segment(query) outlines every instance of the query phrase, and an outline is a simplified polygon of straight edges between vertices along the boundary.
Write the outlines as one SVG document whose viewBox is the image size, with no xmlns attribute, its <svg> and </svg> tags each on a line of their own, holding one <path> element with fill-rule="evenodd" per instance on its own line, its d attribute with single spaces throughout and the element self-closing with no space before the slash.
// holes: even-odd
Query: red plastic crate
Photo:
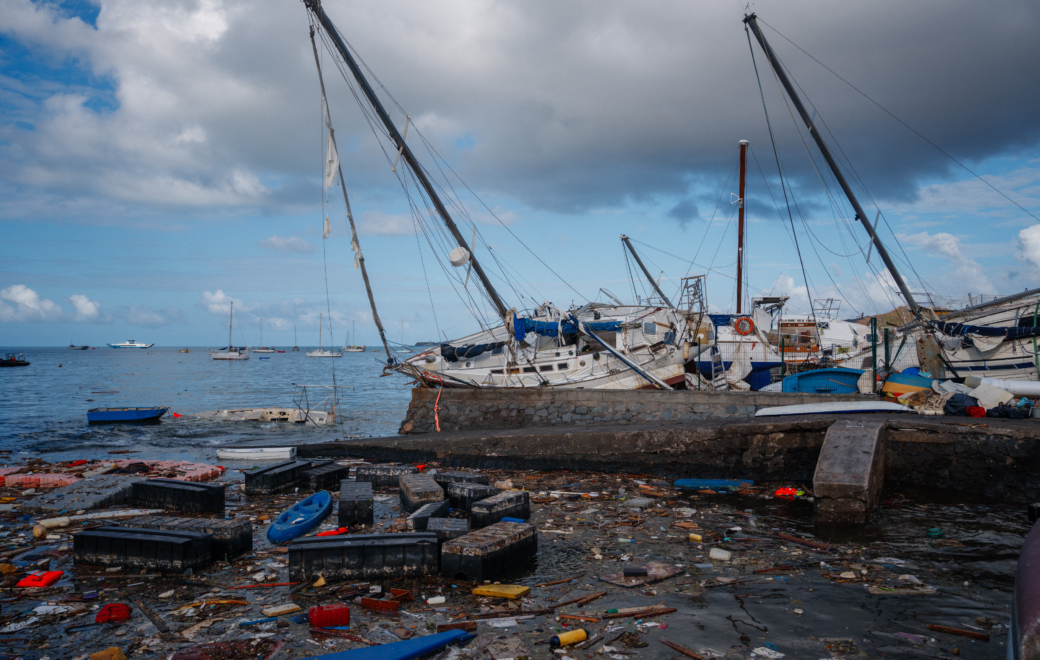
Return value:
<svg viewBox="0 0 1040 660">
<path fill-rule="evenodd" d="M 106 623 L 124 621 L 129 619 L 131 615 L 131 607 L 122 603 L 112 603 L 106 605 L 99 610 L 95 618 L 95 623 Z"/>
<path fill-rule="evenodd" d="M 27 588 L 38 588 L 49 587 L 58 581 L 63 575 L 64 571 L 40 571 L 29 575 L 16 583 L 16 587 Z"/>
<path fill-rule="evenodd" d="M 308 611 L 308 619 L 311 626 L 321 628 L 335 626 L 350 626 L 350 610 L 348 606 L 344 604 L 332 604 L 311 607 Z"/>
</svg>

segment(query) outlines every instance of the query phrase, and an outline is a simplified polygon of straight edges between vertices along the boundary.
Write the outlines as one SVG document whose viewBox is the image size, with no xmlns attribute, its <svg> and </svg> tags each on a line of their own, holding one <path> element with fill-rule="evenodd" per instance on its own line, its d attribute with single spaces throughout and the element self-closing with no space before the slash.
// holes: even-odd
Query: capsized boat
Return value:
<svg viewBox="0 0 1040 660">
<path fill-rule="evenodd" d="M 3 359 L 0 359 L 0 367 L 20 367 L 29 366 L 31 363 L 25 358 L 24 354 L 18 353 L 7 353 Z"/>
<path fill-rule="evenodd" d="M 217 450 L 217 457 L 221 459 L 230 460 L 244 460 L 259 461 L 270 460 L 283 461 L 296 459 L 296 447 L 247 447 L 245 448 L 225 448 Z"/>
<path fill-rule="evenodd" d="M 905 405 L 882 401 L 854 401 L 815 403 L 762 408 L 755 413 L 755 417 L 798 415 L 809 414 L 836 414 L 882 412 L 914 412 L 912 408 Z"/>
<path fill-rule="evenodd" d="M 97 408 L 89 410 L 87 414 L 88 423 L 92 425 L 105 424 L 158 424 L 161 417 L 169 411 L 169 407 L 123 407 L 121 408 Z"/>
<path fill-rule="evenodd" d="M 130 339 L 125 342 L 117 344 L 106 344 L 110 347 L 115 348 L 133 348 L 146 349 L 154 346 L 154 343 L 147 344 L 135 342 L 135 339 Z"/>
<path fill-rule="evenodd" d="M 230 409 L 191 414 L 191 416 L 201 419 L 211 419 L 219 421 L 240 422 L 263 422 L 310 423 L 316 425 L 327 425 L 333 421 L 334 415 L 331 411 L 305 410 L 294 408 L 264 407 L 252 408 Z"/>
<path fill-rule="evenodd" d="M 280 514 L 269 526 L 267 532 L 267 537 L 270 542 L 276 544 L 287 543 L 292 540 L 306 534 L 315 528 L 332 512 L 332 498 L 329 492 L 323 490 L 302 500 Z"/>
</svg>

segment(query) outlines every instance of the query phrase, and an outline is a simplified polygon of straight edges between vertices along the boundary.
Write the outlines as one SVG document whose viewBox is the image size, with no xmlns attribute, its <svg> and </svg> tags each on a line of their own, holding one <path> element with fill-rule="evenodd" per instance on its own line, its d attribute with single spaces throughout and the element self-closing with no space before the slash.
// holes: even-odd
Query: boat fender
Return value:
<svg viewBox="0 0 1040 660">
<path fill-rule="evenodd" d="M 749 316 L 742 316 L 735 319 L 733 323 L 734 328 L 739 335 L 744 336 L 750 335 L 754 330 L 754 322 Z"/>
</svg>

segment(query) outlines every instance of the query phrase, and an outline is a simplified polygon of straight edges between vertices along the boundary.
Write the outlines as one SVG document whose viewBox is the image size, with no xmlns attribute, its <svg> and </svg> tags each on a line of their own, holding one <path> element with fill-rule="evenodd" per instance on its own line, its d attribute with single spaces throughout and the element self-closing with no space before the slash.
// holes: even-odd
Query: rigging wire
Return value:
<svg viewBox="0 0 1040 660">
<path fill-rule="evenodd" d="M 826 65 L 760 18 L 757 18 L 759 22 L 767 26 L 778 35 L 829 72 L 913 133 L 1001 196 L 1035 220 L 1040 221 L 1040 217 L 1038 217 L 983 178 L 959 160 L 940 147 L 871 97 Z"/>
</svg>

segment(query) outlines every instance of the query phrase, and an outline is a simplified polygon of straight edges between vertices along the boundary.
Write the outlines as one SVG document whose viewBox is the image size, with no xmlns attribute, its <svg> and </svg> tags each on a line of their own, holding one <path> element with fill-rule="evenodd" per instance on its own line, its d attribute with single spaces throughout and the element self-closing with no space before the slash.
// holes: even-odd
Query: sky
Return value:
<svg viewBox="0 0 1040 660">
<path fill-rule="evenodd" d="M 988 3 L 953 1 L 831 3 L 814 0 L 720 2 L 324 0 L 323 7 L 362 63 L 386 108 L 426 170 L 507 306 L 524 313 L 546 300 L 562 307 L 594 300 L 646 298 L 649 287 L 624 252 L 619 236 L 625 233 L 673 303 L 684 276 L 706 274 L 711 311 L 735 311 L 737 154 L 739 140 L 748 139 L 746 271 L 748 295 L 790 295 L 789 312 L 804 313 L 813 299 L 838 298 L 843 319 L 890 309 L 901 302 L 858 221 L 741 21 L 752 10 L 916 297 L 945 306 L 1040 286 L 1040 39 L 1040 4 L 1023 1 Z M 132 338 L 165 346 L 219 346 L 226 343 L 229 302 L 235 301 L 235 343 L 260 344 L 277 345 L 318 345 L 319 317 L 336 344 L 378 342 L 360 271 L 355 269 L 341 186 L 323 191 L 326 132 L 306 6 L 295 0 L 64 0 L 0 0 L 0 346 L 102 345 Z M 441 221 L 431 213 L 386 138 L 358 103 L 319 30 L 317 43 L 343 174 L 374 294 L 389 339 L 408 343 L 461 337 L 495 317 L 474 275 L 447 262 L 452 245 Z"/>
</svg>

